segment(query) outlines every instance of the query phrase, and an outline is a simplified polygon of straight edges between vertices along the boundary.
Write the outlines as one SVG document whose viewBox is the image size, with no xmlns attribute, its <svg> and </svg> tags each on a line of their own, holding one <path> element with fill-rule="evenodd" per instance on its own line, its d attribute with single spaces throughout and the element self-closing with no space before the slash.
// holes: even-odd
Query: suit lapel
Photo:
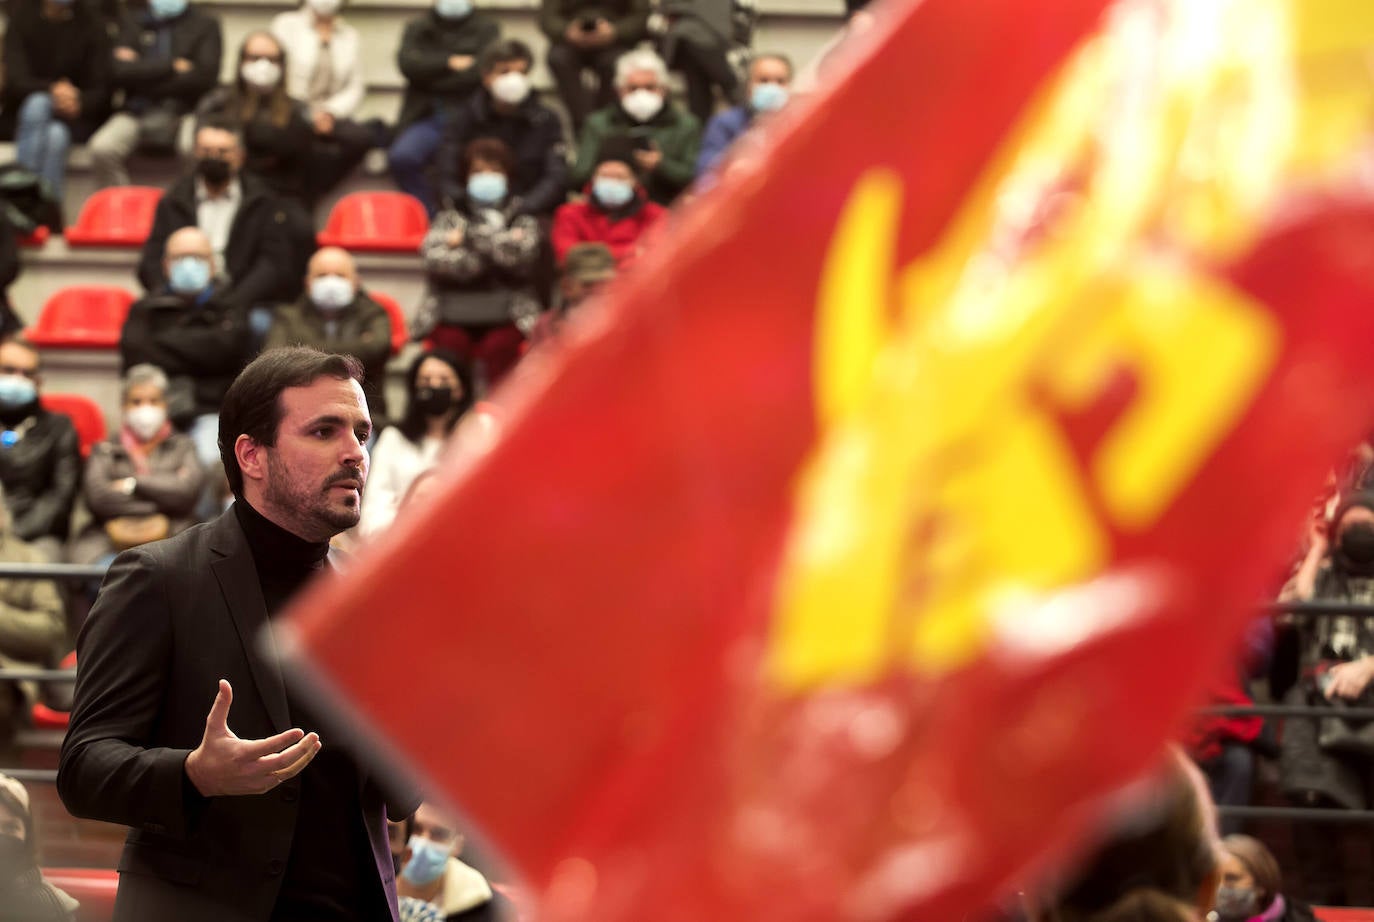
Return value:
<svg viewBox="0 0 1374 922">
<path fill-rule="evenodd" d="M 291 728 L 286 691 L 270 630 L 263 631 L 268 619 L 259 579 L 250 549 L 232 508 L 215 522 L 211 549 L 217 555 L 211 566 L 236 629 L 260 696 L 276 733 Z"/>
</svg>

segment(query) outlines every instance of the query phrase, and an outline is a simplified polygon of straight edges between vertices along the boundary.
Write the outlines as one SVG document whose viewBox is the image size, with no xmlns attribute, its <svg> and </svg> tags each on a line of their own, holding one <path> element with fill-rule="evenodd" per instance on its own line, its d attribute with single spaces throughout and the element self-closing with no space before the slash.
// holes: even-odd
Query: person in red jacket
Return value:
<svg viewBox="0 0 1374 922">
<path fill-rule="evenodd" d="M 580 243 L 602 243 L 610 249 L 619 268 L 625 268 L 641 251 L 650 230 L 667 213 L 665 208 L 648 200 L 647 193 L 634 171 L 634 141 L 626 135 L 615 135 L 607 138 L 600 148 L 591 181 L 584 190 L 586 199 L 563 205 L 556 211 L 551 235 L 556 257 L 560 266 L 564 263 L 571 248 Z"/>
</svg>

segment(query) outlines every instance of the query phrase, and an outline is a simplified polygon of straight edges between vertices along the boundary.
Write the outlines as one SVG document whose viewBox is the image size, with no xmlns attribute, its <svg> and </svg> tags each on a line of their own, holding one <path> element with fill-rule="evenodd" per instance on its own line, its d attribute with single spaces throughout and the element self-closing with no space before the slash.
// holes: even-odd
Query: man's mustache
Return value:
<svg viewBox="0 0 1374 922">
<path fill-rule="evenodd" d="M 356 486 L 360 490 L 363 488 L 365 480 L 359 471 L 349 470 L 343 470 L 330 477 L 326 482 L 326 488 L 342 483 L 350 483 Z"/>
</svg>

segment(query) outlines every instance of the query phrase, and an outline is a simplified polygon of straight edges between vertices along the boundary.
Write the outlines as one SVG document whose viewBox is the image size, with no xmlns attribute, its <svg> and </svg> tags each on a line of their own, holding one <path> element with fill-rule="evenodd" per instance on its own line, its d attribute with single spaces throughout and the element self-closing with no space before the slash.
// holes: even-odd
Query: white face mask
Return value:
<svg viewBox="0 0 1374 922">
<path fill-rule="evenodd" d="M 344 309 L 354 301 L 355 291 L 353 284 L 345 278 L 335 275 L 324 275 L 313 280 L 310 285 L 310 297 L 313 304 L 322 311 L 335 312 Z"/>
<path fill-rule="evenodd" d="M 143 404 L 129 409 L 125 414 L 125 423 L 138 439 L 145 442 L 152 438 L 162 427 L 166 421 L 166 409 L 157 405 Z"/>
<path fill-rule="evenodd" d="M 498 100 L 509 105 L 518 105 L 527 98 L 531 90 L 530 80 L 524 73 L 516 72 L 508 72 L 493 79 L 491 87 L 491 94 Z"/>
<path fill-rule="evenodd" d="M 281 79 L 281 67 L 276 62 L 261 58 L 243 64 L 240 73 L 245 82 L 257 89 L 266 90 L 275 88 Z"/>
<path fill-rule="evenodd" d="M 664 103 L 663 96 L 656 92 L 645 89 L 639 89 L 631 92 L 622 98 L 621 103 L 623 108 L 631 117 L 640 122 L 646 122 L 655 117 L 662 110 Z"/>
<path fill-rule="evenodd" d="M 308 8 L 321 18 L 329 18 L 335 15 L 338 11 L 341 5 L 341 0 L 306 0 Z"/>
</svg>

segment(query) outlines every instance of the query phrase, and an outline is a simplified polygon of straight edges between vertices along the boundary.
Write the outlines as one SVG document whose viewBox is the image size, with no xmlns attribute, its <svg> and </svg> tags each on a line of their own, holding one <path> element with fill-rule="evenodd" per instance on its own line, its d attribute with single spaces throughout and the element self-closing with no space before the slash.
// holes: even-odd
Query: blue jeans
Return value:
<svg viewBox="0 0 1374 922">
<path fill-rule="evenodd" d="M 16 157 L 20 165 L 36 173 L 47 183 L 50 193 L 57 202 L 61 203 L 67 156 L 71 141 L 71 131 L 67 124 L 54 115 L 51 96 L 48 92 L 32 93 L 23 102 L 19 112 L 16 139 Z"/>
<path fill-rule="evenodd" d="M 388 164 L 394 180 L 400 190 L 413 196 L 422 202 L 432 217 L 438 210 L 437 192 L 427 176 L 427 170 L 441 146 L 443 137 L 443 118 L 436 114 L 412 124 L 399 133 L 388 151 Z"/>
</svg>

